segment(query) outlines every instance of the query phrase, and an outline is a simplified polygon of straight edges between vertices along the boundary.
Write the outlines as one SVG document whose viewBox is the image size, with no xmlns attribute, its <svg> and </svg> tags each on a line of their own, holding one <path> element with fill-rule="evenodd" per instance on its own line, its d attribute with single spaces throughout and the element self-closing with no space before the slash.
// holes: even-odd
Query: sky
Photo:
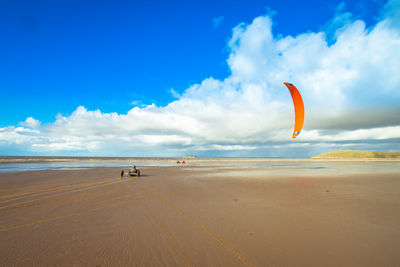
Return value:
<svg viewBox="0 0 400 267">
<path fill-rule="evenodd" d="M 175 157 L 189 154 L 204 157 L 309 157 L 326 151 L 349 149 L 383 151 L 400 151 L 400 0 L 340 1 L 33 1 L 2 0 L 0 6 L 0 155 L 137 156 Z M 302 94 L 306 110 L 304 128 L 298 138 L 292 139 L 294 117 L 292 100 L 283 82 L 293 82 Z"/>
</svg>

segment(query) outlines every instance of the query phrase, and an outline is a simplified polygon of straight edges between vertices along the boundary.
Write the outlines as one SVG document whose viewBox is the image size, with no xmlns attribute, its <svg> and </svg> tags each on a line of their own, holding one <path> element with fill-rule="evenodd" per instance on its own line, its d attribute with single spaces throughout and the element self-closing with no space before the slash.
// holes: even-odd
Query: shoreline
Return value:
<svg viewBox="0 0 400 267">
<path fill-rule="evenodd" d="M 158 158 L 142 157 L 144 158 L 136 157 L 132 158 L 110 157 L 42 157 L 31 157 L 27 156 L 22 157 L 18 156 L 14 157 L 0 156 L 0 164 L 21 163 L 38 163 L 61 162 L 111 162 L 122 161 L 120 162 L 133 161 L 158 162 L 174 162 L 178 160 L 184 160 L 190 162 L 233 162 L 237 161 L 242 162 L 275 162 L 279 161 L 286 162 L 358 162 L 372 161 L 393 162 L 400 162 L 400 158 L 195 158 L 187 159 L 183 157 L 169 158 Z"/>
</svg>

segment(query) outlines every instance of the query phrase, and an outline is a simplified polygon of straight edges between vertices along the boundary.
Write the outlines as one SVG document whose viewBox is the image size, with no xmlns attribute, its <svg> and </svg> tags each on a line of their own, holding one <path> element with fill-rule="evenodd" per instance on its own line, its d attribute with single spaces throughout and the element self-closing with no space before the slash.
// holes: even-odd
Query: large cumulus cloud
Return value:
<svg viewBox="0 0 400 267">
<path fill-rule="evenodd" d="M 383 9 L 382 17 L 377 24 L 368 29 L 362 20 L 352 20 L 349 13 L 338 13 L 324 28 L 334 32 L 332 36 L 325 32 L 309 32 L 295 36 L 277 36 L 273 34 L 273 20 L 268 16 L 257 17 L 249 24 L 241 24 L 234 28 L 228 46 L 230 52 L 227 62 L 232 74 L 224 80 L 208 78 L 190 87 L 166 106 L 151 105 L 143 107 L 135 107 L 126 114 L 104 113 L 99 110 L 91 111 L 80 106 L 69 116 L 58 115 L 55 122 L 43 125 L 33 118 L 28 118 L 18 126 L 11 126 L 0 129 L 0 150 L 14 148 L 25 153 L 49 154 L 73 154 L 165 156 L 179 155 L 186 151 L 201 155 L 250 156 L 288 156 L 295 155 L 306 156 L 335 148 L 351 148 L 383 150 L 400 149 L 400 30 L 398 1 L 389 1 Z M 306 108 L 306 119 L 303 131 L 297 140 L 291 140 L 293 117 L 293 109 L 289 92 L 283 85 L 283 81 L 292 82 L 301 90 Z"/>
</svg>

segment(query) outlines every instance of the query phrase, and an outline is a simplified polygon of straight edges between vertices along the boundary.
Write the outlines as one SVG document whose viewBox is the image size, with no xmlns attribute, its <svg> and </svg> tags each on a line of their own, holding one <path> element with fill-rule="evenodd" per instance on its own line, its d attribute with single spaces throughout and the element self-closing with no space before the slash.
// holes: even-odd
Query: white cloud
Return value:
<svg viewBox="0 0 400 267">
<path fill-rule="evenodd" d="M 383 127 L 367 129 L 360 129 L 348 131 L 343 131 L 336 133 L 330 134 L 328 133 L 322 134 L 321 131 L 316 130 L 312 130 L 304 133 L 304 140 L 315 141 L 341 141 L 364 140 L 375 140 L 396 139 L 400 139 L 400 126 L 393 126 L 391 127 Z"/>
<path fill-rule="evenodd" d="M 328 35 L 328 39 L 337 38 L 340 33 L 343 29 L 343 26 L 348 25 L 352 23 L 353 15 L 353 14 L 347 11 L 346 10 L 346 6 L 345 2 L 341 2 L 336 9 L 334 17 L 325 24 L 323 28 L 324 32 Z"/>
<path fill-rule="evenodd" d="M 179 93 L 172 88 L 171 88 L 169 92 L 170 92 L 170 93 L 174 98 L 179 99 L 181 96 Z"/>
<path fill-rule="evenodd" d="M 34 128 L 36 128 L 40 126 L 40 121 L 35 119 L 32 117 L 28 117 L 25 121 L 20 123 L 20 125 L 27 127 Z"/>
<path fill-rule="evenodd" d="M 357 141 L 400 139 L 400 121 L 392 112 L 400 110 L 400 25 L 395 23 L 400 15 L 387 11 L 389 5 L 395 5 L 393 0 L 386 5 L 385 17 L 369 30 L 361 20 L 352 21 L 352 14 L 339 12 L 330 25 L 334 25 L 335 39 L 331 42 L 327 42 L 327 32 L 309 32 L 295 36 L 275 37 L 271 31 L 272 22 L 269 16 L 256 17 L 251 24 L 241 24 L 234 28 L 228 46 L 231 52 L 227 60 L 232 74 L 224 80 L 209 78 L 193 85 L 181 94 L 170 91 L 177 99 L 166 106 L 150 105 L 132 108 L 127 114 L 104 113 L 99 110 L 90 111 L 80 106 L 69 117 L 58 115 L 55 122 L 44 125 L 30 117 L 18 127 L 0 128 L 0 145 L 13 144 L 23 145 L 27 150 L 42 153 L 49 151 L 83 151 L 94 154 L 111 155 L 172 155 L 186 151 L 227 151 L 250 151 L 269 148 L 306 149 L 317 142 L 342 142 L 340 146 L 350 145 Z M 306 119 L 303 131 L 297 140 L 291 140 L 293 121 L 293 109 L 289 91 L 282 85 L 286 81 L 294 83 L 302 93 L 306 109 Z"/>
</svg>

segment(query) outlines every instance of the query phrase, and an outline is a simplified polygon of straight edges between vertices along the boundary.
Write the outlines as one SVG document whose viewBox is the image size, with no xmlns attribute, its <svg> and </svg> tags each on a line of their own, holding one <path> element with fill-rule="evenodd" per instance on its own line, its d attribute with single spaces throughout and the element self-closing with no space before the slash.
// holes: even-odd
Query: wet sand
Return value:
<svg viewBox="0 0 400 267">
<path fill-rule="evenodd" d="M 24 173 L 0 174 L 0 257 L 2 266 L 161 266 L 338 266 L 392 266 L 400 264 L 400 173 L 390 173 L 308 176 L 304 175 L 274 174 L 262 169 L 225 169 L 213 167 L 180 166 L 144 169 L 142 178 L 120 177 L 120 168 L 100 168 L 84 170 L 51 171 Z"/>
</svg>

